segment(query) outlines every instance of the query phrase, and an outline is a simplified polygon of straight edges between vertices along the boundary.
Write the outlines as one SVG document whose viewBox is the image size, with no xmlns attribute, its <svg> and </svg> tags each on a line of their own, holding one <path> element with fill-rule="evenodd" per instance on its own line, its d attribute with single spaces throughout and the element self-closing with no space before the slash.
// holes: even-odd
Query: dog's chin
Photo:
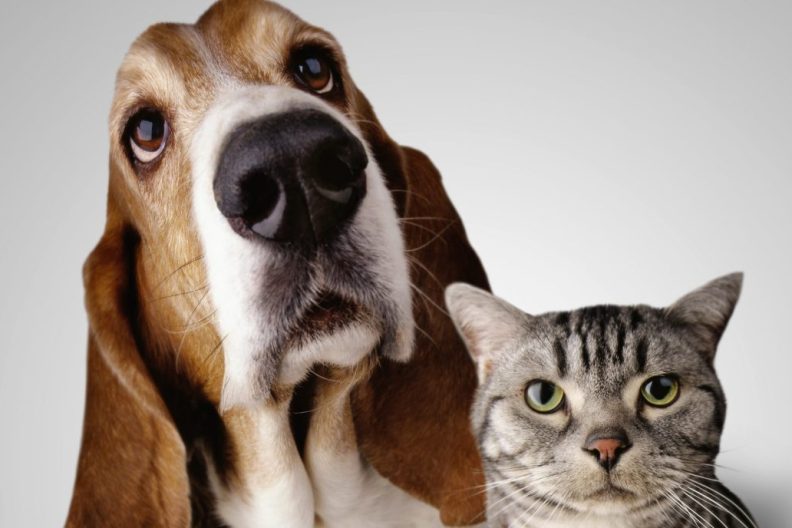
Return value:
<svg viewBox="0 0 792 528">
<path fill-rule="evenodd" d="M 287 340 L 287 348 L 298 348 L 309 344 L 317 339 L 343 329 L 353 323 L 366 321 L 371 319 L 370 311 L 363 308 L 360 304 L 342 297 L 338 294 L 325 292 L 320 294 L 317 299 L 310 305 L 302 316 Z"/>
<path fill-rule="evenodd" d="M 285 341 L 281 357 L 283 358 L 277 378 L 277 383 L 282 386 L 292 386 L 300 382 L 310 371 L 313 365 L 321 363 L 344 367 L 357 364 L 378 345 L 382 332 L 371 310 L 360 305 L 337 294 L 325 292 L 319 295 L 316 301 L 309 306 L 295 324 Z"/>
</svg>

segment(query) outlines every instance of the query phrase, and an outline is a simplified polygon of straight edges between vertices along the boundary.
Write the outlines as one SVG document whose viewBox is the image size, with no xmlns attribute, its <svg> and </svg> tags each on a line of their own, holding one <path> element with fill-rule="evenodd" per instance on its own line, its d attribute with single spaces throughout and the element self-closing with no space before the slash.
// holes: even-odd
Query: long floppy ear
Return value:
<svg viewBox="0 0 792 528">
<path fill-rule="evenodd" d="M 741 291 L 743 279 L 743 273 L 733 273 L 714 280 L 684 296 L 666 309 L 666 314 L 669 319 L 688 328 L 692 333 L 703 353 L 708 360 L 714 359 L 717 346 L 734 310 Z"/>
<path fill-rule="evenodd" d="M 84 276 L 89 324 L 87 393 L 82 443 L 73 495 L 66 526 L 188 526 L 190 522 L 189 488 L 184 445 L 139 350 L 140 334 L 136 331 L 137 299 L 134 263 L 138 240 L 136 235 L 120 217 L 111 194 L 105 233 L 85 264 Z"/>
<path fill-rule="evenodd" d="M 444 290 L 451 282 L 462 281 L 488 289 L 487 279 L 479 260 L 469 243 L 461 221 L 443 188 L 440 175 L 428 158 L 419 151 L 394 146 L 399 154 L 397 166 L 378 159 L 387 174 L 401 216 L 411 270 L 414 295 L 413 309 L 418 329 L 413 359 L 406 363 L 397 363 L 383 359 L 369 381 L 361 385 L 352 396 L 353 412 L 360 448 L 366 457 L 381 474 L 411 494 L 439 508 L 442 521 L 449 525 L 470 524 L 483 521 L 485 503 L 481 462 L 470 427 L 469 412 L 477 381 L 474 365 L 444 308 Z M 401 189 L 396 182 L 404 182 Z"/>
</svg>

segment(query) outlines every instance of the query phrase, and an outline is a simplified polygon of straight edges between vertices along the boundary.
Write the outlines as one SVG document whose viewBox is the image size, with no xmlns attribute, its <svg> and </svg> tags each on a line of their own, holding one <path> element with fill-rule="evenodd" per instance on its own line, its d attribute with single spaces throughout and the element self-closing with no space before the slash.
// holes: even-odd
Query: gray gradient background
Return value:
<svg viewBox="0 0 792 528">
<path fill-rule="evenodd" d="M 719 274 L 741 269 L 747 273 L 744 294 L 722 343 L 717 365 L 730 401 L 721 461 L 721 477 L 744 497 L 764 527 L 787 526 L 792 518 L 790 437 L 792 253 L 790 249 L 792 175 L 792 3 L 732 1 L 477 2 L 369 1 L 332 2 L 300 0 L 287 4 L 301 16 L 334 32 L 346 50 L 353 75 L 372 101 L 385 127 L 398 141 L 424 149 L 438 165 L 498 294 L 535 313 L 599 302 L 663 304 Z M 106 119 L 116 69 L 133 38 L 153 21 L 194 21 L 208 2 L 97 1 L 4 3 L 0 17 L 0 323 L 2 330 L 0 379 L 0 526 L 56 526 L 65 518 L 80 440 L 84 393 L 86 320 L 82 304 L 81 263 L 103 230 L 107 153 Z"/>
</svg>

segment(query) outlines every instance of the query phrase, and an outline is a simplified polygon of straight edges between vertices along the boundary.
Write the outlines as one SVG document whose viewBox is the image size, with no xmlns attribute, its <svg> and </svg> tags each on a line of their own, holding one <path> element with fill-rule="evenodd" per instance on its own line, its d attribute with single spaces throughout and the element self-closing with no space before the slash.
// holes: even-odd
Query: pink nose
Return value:
<svg viewBox="0 0 792 528">
<path fill-rule="evenodd" d="M 606 471 L 610 471 L 616 464 L 622 453 L 629 449 L 630 445 L 625 434 L 620 433 L 603 435 L 601 434 L 594 434 L 590 435 L 585 444 L 583 449 L 587 451 L 595 457 L 599 463 Z"/>
</svg>

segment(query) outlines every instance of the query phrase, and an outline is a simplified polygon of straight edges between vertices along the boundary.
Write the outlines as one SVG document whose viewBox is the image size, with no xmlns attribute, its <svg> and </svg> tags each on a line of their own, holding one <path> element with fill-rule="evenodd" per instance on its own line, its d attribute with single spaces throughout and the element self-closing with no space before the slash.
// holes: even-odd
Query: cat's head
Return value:
<svg viewBox="0 0 792 528">
<path fill-rule="evenodd" d="M 733 274 L 715 280 L 663 309 L 646 306 L 597 306 L 565 312 L 529 315 L 487 292 L 464 284 L 452 284 L 445 293 L 448 310 L 478 367 L 479 385 L 471 417 L 489 479 L 511 502 L 546 500 L 567 511 L 609 515 L 638 511 L 674 500 L 670 497 L 684 480 L 711 477 L 724 421 L 725 399 L 713 366 L 716 349 L 739 296 L 743 274 Z"/>
</svg>

